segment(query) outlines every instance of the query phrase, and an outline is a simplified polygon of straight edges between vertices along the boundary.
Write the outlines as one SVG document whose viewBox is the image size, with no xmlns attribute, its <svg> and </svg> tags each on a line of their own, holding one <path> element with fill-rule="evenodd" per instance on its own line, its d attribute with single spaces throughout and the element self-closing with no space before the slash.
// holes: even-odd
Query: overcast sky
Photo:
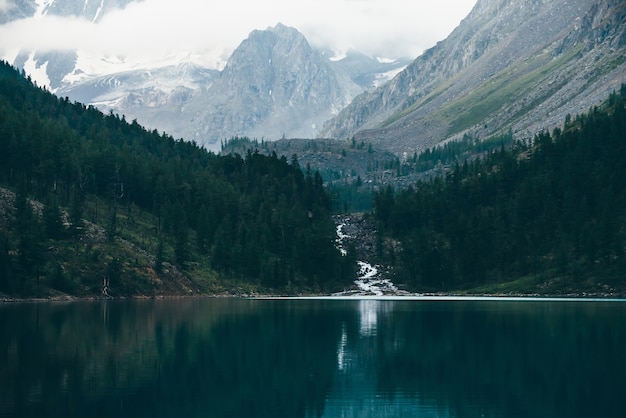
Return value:
<svg viewBox="0 0 626 418">
<path fill-rule="evenodd" d="M 402 56 L 416 57 L 449 34 L 470 11 L 477 0 L 271 0 L 229 0 L 216 2 L 203 0 L 146 0 L 128 5 L 124 10 L 109 13 L 97 23 L 71 18 L 33 18 L 14 22 L 0 26 L 0 54 L 8 60 L 21 48 L 29 50 L 61 49 L 80 50 L 96 56 L 122 56 L 129 61 L 143 62 L 156 61 L 167 55 L 173 56 L 191 53 L 201 56 L 204 64 L 215 67 L 222 65 L 232 51 L 253 29 L 265 29 L 279 22 L 296 28 L 304 34 L 312 45 L 342 51 L 352 48 L 373 56 L 395 58 Z M 15 0 L 0 0 L 0 14 L 10 8 Z"/>
</svg>

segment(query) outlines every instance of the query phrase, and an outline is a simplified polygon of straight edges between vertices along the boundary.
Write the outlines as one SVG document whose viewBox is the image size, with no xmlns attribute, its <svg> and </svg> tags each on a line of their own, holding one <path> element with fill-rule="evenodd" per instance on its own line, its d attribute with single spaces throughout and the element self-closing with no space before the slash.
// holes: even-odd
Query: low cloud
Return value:
<svg viewBox="0 0 626 418">
<path fill-rule="evenodd" d="M 0 13 L 7 13 L 15 8 L 15 5 L 9 0 L 0 0 Z"/>
<path fill-rule="evenodd" d="M 264 29 L 279 22 L 299 29 L 313 45 L 340 51 L 356 49 L 372 56 L 398 57 L 403 56 L 415 57 L 447 35 L 469 12 L 476 0 L 440 0 L 436 2 L 407 2 L 403 0 L 328 0 L 307 1 L 277 0 L 271 1 L 231 0 L 223 2 L 208 2 L 196 0 L 146 0 L 127 5 L 125 9 L 111 12 L 96 23 L 77 18 L 39 17 L 19 20 L 0 26 L 0 54 L 19 49 L 32 50 L 83 50 L 95 54 L 122 56 L 138 62 L 158 60 L 165 56 L 172 56 L 192 53 L 204 60 L 206 65 L 219 67 L 240 42 L 254 29 Z M 11 7 L 9 0 L 0 0 L 0 11 Z"/>
</svg>

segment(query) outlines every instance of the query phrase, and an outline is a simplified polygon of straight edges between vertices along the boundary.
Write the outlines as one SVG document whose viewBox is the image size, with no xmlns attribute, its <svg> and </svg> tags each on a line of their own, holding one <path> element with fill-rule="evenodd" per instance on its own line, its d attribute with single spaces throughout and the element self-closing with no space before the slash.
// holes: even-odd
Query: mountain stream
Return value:
<svg viewBox="0 0 626 418">
<path fill-rule="evenodd" d="M 354 281 L 354 287 L 332 295 L 335 296 L 372 296 L 397 295 L 407 293 L 400 290 L 386 275 L 382 266 L 378 265 L 374 265 L 367 261 L 360 260 L 357 261 L 359 268 L 356 279 Z M 374 245 L 372 237 L 375 231 L 369 229 L 363 219 L 363 215 L 358 214 L 354 215 L 335 216 L 336 230 L 337 234 L 336 245 L 344 257 L 348 254 L 346 247 L 348 240 L 360 244 L 356 250 L 358 258 L 370 256 L 374 249 Z"/>
</svg>

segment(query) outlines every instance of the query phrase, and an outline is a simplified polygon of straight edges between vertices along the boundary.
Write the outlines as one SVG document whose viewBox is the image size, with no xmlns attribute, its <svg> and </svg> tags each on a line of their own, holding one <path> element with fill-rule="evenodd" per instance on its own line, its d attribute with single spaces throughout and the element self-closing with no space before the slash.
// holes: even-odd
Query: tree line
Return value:
<svg viewBox="0 0 626 418">
<path fill-rule="evenodd" d="M 623 273 L 626 269 L 625 247 L 626 237 L 626 85 L 612 94 L 606 103 L 574 118 L 568 116 L 563 127 L 551 132 L 541 132 L 528 142 L 516 141 L 512 147 L 489 151 L 481 158 L 456 162 L 444 176 L 421 182 L 405 190 L 397 191 L 390 187 L 378 192 L 374 199 L 374 213 L 383 236 L 401 241 L 401 246 L 388 246 L 379 250 L 386 261 L 396 266 L 400 280 L 414 288 L 435 290 L 458 289 L 528 277 L 549 281 L 556 279 L 561 289 L 585 287 L 603 283 L 610 287 L 623 286 Z"/>
<path fill-rule="evenodd" d="M 290 161 L 275 154 L 268 156 L 253 153 L 218 156 L 197 145 L 154 130 L 150 131 L 113 113 L 106 115 L 95 108 L 60 98 L 41 88 L 5 62 L 0 64 L 0 184 L 15 192 L 16 197 L 0 221 L 0 291 L 10 292 L 27 291 L 42 277 L 54 277 L 59 265 L 45 250 L 55 240 L 77 240 L 84 231 L 84 220 L 103 226 L 111 239 L 123 233 L 126 227 L 140 216 L 148 216 L 152 225 L 149 236 L 143 240 L 157 256 L 154 268 L 158 275 L 164 261 L 174 263 L 183 270 L 191 264 L 202 264 L 225 280 L 239 278 L 271 289 L 325 288 L 349 275 L 348 264 L 334 247 L 335 231 L 330 214 L 330 203 L 319 174 L 301 168 L 295 156 Z M 107 275 L 107 269 L 115 270 L 115 263 L 108 263 L 97 275 Z M 43 202 L 40 209 L 33 202 Z"/>
</svg>

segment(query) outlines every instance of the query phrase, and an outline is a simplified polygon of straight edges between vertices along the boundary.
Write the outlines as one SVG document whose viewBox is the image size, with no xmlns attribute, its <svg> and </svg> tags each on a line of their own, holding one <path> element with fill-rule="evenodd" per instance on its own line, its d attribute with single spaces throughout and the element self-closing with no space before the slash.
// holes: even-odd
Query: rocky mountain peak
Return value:
<svg viewBox="0 0 626 418">
<path fill-rule="evenodd" d="M 190 129 L 182 136 L 209 145 L 232 136 L 245 136 L 270 139 L 277 139 L 281 137 L 314 137 L 323 123 L 346 105 L 361 89 L 351 80 L 334 71 L 329 61 L 310 45 L 302 34 L 296 29 L 280 24 L 265 30 L 254 30 L 232 54 L 220 75 L 206 92 L 198 96 L 185 109 Z"/>
<path fill-rule="evenodd" d="M 229 59 L 220 77 L 221 85 L 217 85 L 214 89 L 218 94 L 221 86 L 227 84 L 230 88 L 225 92 L 233 98 L 241 94 L 248 96 L 252 94 L 255 98 L 269 103 L 271 102 L 289 100 L 306 81 L 303 77 L 311 74 L 302 72 L 301 65 L 318 65 L 322 60 L 310 46 L 303 35 L 295 29 L 279 24 L 264 30 L 255 30 L 240 45 L 233 53 Z"/>
<path fill-rule="evenodd" d="M 53 68 L 52 63 L 57 61 L 66 65 L 53 73 L 48 71 L 48 76 L 58 95 L 96 106 L 103 111 L 126 115 L 127 120 L 135 119 L 146 127 L 165 132 L 178 138 L 193 140 L 214 150 L 219 150 L 220 141 L 236 136 L 248 136 L 253 138 L 276 139 L 283 137 L 314 137 L 324 122 L 333 116 L 360 92 L 382 84 L 403 69 L 411 60 L 403 58 L 393 61 L 368 57 L 356 51 L 350 51 L 339 59 L 333 51 L 315 49 L 297 29 L 278 23 L 275 27 L 252 31 L 232 54 L 221 72 L 182 61 L 179 65 L 132 70 L 99 76 L 69 77 L 63 79 L 63 75 L 70 73 L 83 74 L 75 64 L 76 56 L 71 52 L 66 53 L 66 58 L 45 56 L 48 70 Z"/>
</svg>

